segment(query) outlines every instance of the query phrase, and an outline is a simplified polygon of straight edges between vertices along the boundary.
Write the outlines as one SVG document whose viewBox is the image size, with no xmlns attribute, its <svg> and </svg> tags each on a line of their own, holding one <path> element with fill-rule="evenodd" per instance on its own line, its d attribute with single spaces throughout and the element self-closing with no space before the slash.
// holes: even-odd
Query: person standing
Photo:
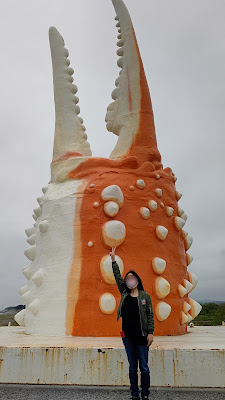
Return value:
<svg viewBox="0 0 225 400">
<path fill-rule="evenodd" d="M 121 316 L 122 318 L 122 331 L 120 332 L 127 356 L 129 364 L 129 372 L 131 399 L 136 400 L 140 399 L 140 392 L 138 386 L 138 376 L 137 369 L 139 360 L 139 366 L 141 374 L 141 398 L 144 400 L 149 399 L 150 389 L 150 372 L 148 364 L 148 360 L 149 348 L 153 342 L 154 322 L 154 316 L 151 297 L 144 289 L 141 279 L 137 273 L 132 270 L 128 271 L 123 279 L 121 275 L 120 270 L 115 258 L 115 246 L 110 253 L 112 263 L 112 267 L 117 286 L 121 294 L 121 298 L 119 306 L 117 310 L 117 322 Z"/>
</svg>

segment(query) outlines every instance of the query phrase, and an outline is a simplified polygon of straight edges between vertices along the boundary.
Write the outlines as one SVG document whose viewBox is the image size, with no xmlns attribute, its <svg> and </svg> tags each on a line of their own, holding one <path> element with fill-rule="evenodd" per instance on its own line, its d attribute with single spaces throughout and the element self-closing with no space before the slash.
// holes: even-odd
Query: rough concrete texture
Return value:
<svg viewBox="0 0 225 400">
<path fill-rule="evenodd" d="M 0 327 L 0 383 L 58 384 L 71 385 L 129 386 L 128 363 L 126 353 L 121 338 L 115 337 L 108 338 L 92 337 L 69 337 L 28 335 L 24 334 L 24 327 Z M 220 325 L 215 327 L 200 327 L 188 328 L 188 334 L 180 336 L 155 336 L 149 354 L 149 363 L 152 387 L 202 387 L 225 388 L 225 327 Z"/>
</svg>

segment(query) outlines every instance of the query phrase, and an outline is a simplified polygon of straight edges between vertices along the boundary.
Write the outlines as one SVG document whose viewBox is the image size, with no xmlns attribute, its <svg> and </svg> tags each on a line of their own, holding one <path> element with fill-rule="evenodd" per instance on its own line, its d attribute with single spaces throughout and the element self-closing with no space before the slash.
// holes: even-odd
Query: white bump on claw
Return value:
<svg viewBox="0 0 225 400">
<path fill-rule="evenodd" d="M 116 305 L 116 301 L 114 296 L 110 293 L 105 293 L 101 295 L 99 299 L 99 305 L 102 312 L 106 314 L 110 314 L 114 312 Z"/>
<path fill-rule="evenodd" d="M 34 299 L 36 300 L 32 301 L 32 303 L 30 303 L 28 307 L 32 312 L 35 316 L 38 312 L 40 307 L 40 300 L 38 299 Z"/>
<path fill-rule="evenodd" d="M 120 93 L 120 89 L 118 87 L 114 89 L 111 95 L 112 99 L 115 100 L 119 97 Z"/>
<path fill-rule="evenodd" d="M 29 237 L 28 237 L 27 241 L 30 245 L 34 245 L 35 243 L 36 234 L 33 234 Z"/>
<path fill-rule="evenodd" d="M 25 250 L 24 254 L 29 260 L 33 261 L 35 257 L 36 249 L 36 245 L 33 245 L 31 246 L 27 249 Z"/>
<path fill-rule="evenodd" d="M 140 179 L 139 178 L 136 182 L 136 186 L 140 189 L 144 189 L 145 188 L 145 184 L 144 180 Z"/>
<path fill-rule="evenodd" d="M 139 210 L 139 212 L 140 216 L 144 219 L 148 219 L 150 216 L 150 211 L 149 209 L 145 207 L 141 207 Z"/>
<path fill-rule="evenodd" d="M 37 198 L 37 202 L 38 202 L 41 207 L 43 202 L 44 196 Z"/>
<path fill-rule="evenodd" d="M 112 268 L 112 262 L 111 257 L 107 255 L 102 258 L 100 264 L 101 273 L 105 281 L 110 284 L 114 284 L 116 283 Z M 121 277 L 123 274 L 124 268 L 122 259 L 118 256 L 116 254 L 115 259 L 120 269 Z"/>
<path fill-rule="evenodd" d="M 48 186 L 46 186 L 42 188 L 42 192 L 45 194 L 47 192 L 48 188 Z"/>
<path fill-rule="evenodd" d="M 156 187 L 155 192 L 158 197 L 161 197 L 162 195 L 162 189 L 158 188 L 157 189 Z"/>
<path fill-rule="evenodd" d="M 158 302 L 156 306 L 156 315 L 158 320 L 160 321 L 164 321 L 170 314 L 171 310 L 171 306 L 165 302 L 163 301 L 159 302 Z"/>
<path fill-rule="evenodd" d="M 31 228 L 29 228 L 25 230 L 26 235 L 29 237 L 33 234 L 35 233 L 35 228 L 33 227 Z"/>
<path fill-rule="evenodd" d="M 23 268 L 22 269 L 23 274 L 28 280 L 30 279 L 30 275 L 32 270 L 32 267 L 31 266 L 27 266 Z"/>
<path fill-rule="evenodd" d="M 184 241 L 185 245 L 185 248 L 186 252 L 191 246 L 193 241 L 193 239 L 189 234 L 185 237 Z"/>
<path fill-rule="evenodd" d="M 188 271 L 188 276 L 189 280 L 193 286 L 193 288 L 188 292 L 191 292 L 196 286 L 198 282 L 198 277 L 194 274 Z"/>
<path fill-rule="evenodd" d="M 153 200 L 150 200 L 148 203 L 149 209 L 154 212 L 155 210 L 156 212 L 157 206 L 157 202 Z"/>
<path fill-rule="evenodd" d="M 14 319 L 20 326 L 24 326 L 25 328 L 25 311 L 27 310 L 23 309 L 22 310 L 18 312 L 18 313 L 14 315 Z"/>
<path fill-rule="evenodd" d="M 190 298 L 189 297 L 189 302 L 191 306 L 190 313 L 192 317 L 193 320 L 200 312 L 202 308 L 201 304 L 200 304 L 196 301 Z"/>
<path fill-rule="evenodd" d="M 28 291 L 21 295 L 22 298 L 25 303 L 25 304 L 29 304 L 30 298 L 30 291 Z"/>
<path fill-rule="evenodd" d="M 31 279 L 38 288 L 41 284 L 42 284 L 44 275 L 44 271 L 41 267 L 39 270 L 35 272 L 35 273 L 32 277 Z"/>
<path fill-rule="evenodd" d="M 186 253 L 187 263 L 188 266 L 193 260 L 193 258 L 190 254 Z"/>
<path fill-rule="evenodd" d="M 180 192 L 176 191 L 175 194 L 176 200 L 179 201 L 182 196 L 182 194 Z"/>
<path fill-rule="evenodd" d="M 184 300 L 183 309 L 184 313 L 187 313 L 191 308 L 190 304 L 185 301 Z"/>
<path fill-rule="evenodd" d="M 181 323 L 182 325 L 188 322 L 188 317 L 182 310 L 181 312 Z"/>
<path fill-rule="evenodd" d="M 41 233 L 44 233 L 48 230 L 49 224 L 48 220 L 42 220 L 39 225 L 39 229 Z"/>
<path fill-rule="evenodd" d="M 188 294 L 193 288 L 193 285 L 190 283 L 192 282 L 190 282 L 186 279 L 184 279 L 184 286 L 186 289 Z"/>
<path fill-rule="evenodd" d="M 119 210 L 119 206 L 116 202 L 112 201 L 109 201 L 104 204 L 104 211 L 108 216 L 113 217 L 114 217 L 118 214 Z"/>
<path fill-rule="evenodd" d="M 88 242 L 88 247 L 93 247 L 93 242 L 91 241 Z"/>
<path fill-rule="evenodd" d="M 174 210 L 172 207 L 167 206 L 166 209 L 166 213 L 169 217 L 170 216 L 173 214 Z"/>
<path fill-rule="evenodd" d="M 184 239 L 185 239 L 185 238 L 188 234 L 188 232 L 183 229 L 182 230 L 182 235 Z"/>
<path fill-rule="evenodd" d="M 124 224 L 120 221 L 116 220 L 112 220 L 105 223 L 102 228 L 103 238 L 104 242 L 109 246 L 112 247 L 116 247 L 119 245 L 124 241 L 126 233 L 126 229 Z"/>
<path fill-rule="evenodd" d="M 184 212 L 181 217 L 183 219 L 186 221 L 187 219 L 188 218 L 186 213 Z"/>
<path fill-rule="evenodd" d="M 156 228 L 156 233 L 157 237 L 161 240 L 164 240 L 166 237 L 168 233 L 168 229 L 161 225 L 158 225 Z"/>
<path fill-rule="evenodd" d="M 181 217 L 184 212 L 184 210 L 178 206 L 178 215 Z"/>
<path fill-rule="evenodd" d="M 163 259 L 158 257 L 154 257 L 152 261 L 152 266 L 154 271 L 158 274 L 162 274 L 164 271 L 166 267 L 166 261 Z"/>
<path fill-rule="evenodd" d="M 28 291 L 28 285 L 26 285 L 22 286 L 19 290 L 19 294 L 22 296 L 24 293 Z"/>
<path fill-rule="evenodd" d="M 188 318 L 188 322 L 189 322 L 193 319 L 192 316 L 188 313 L 186 314 Z"/>
<path fill-rule="evenodd" d="M 93 205 L 93 207 L 98 208 L 100 206 L 99 202 L 94 202 Z"/>
<path fill-rule="evenodd" d="M 187 295 L 187 290 L 183 285 L 179 284 L 178 286 L 178 290 L 181 297 L 183 297 L 186 293 Z"/>
<path fill-rule="evenodd" d="M 124 197 L 122 191 L 118 185 L 111 185 L 109 186 L 108 186 L 102 191 L 101 196 L 104 201 L 110 201 L 108 200 L 116 201 L 119 205 L 120 209 L 122 206 L 124 201 Z"/>
<path fill-rule="evenodd" d="M 176 217 L 178 216 L 174 217 L 174 222 L 177 229 L 179 231 L 182 229 L 185 224 L 185 221 L 180 217 Z"/>
<path fill-rule="evenodd" d="M 165 298 L 170 292 L 170 285 L 168 281 L 164 278 L 160 277 L 157 277 L 155 282 L 155 286 L 157 297 L 160 299 Z"/>
</svg>

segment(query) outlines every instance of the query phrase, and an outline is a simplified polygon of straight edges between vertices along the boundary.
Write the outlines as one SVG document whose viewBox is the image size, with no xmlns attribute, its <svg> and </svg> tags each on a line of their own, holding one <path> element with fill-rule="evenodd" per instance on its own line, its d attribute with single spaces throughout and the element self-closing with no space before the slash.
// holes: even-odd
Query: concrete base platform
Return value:
<svg viewBox="0 0 225 400">
<path fill-rule="evenodd" d="M 26 335 L 23 327 L 0 327 L 0 383 L 58 384 L 73 385 L 129 386 L 129 366 L 124 346 L 121 337 L 70 337 Z M 188 334 L 177 336 L 154 336 L 154 341 L 150 348 L 149 355 L 149 364 L 152 387 L 196 387 L 221 388 L 225 387 L 225 326 L 207 327 L 199 326 L 192 328 L 188 327 Z M 140 371 L 139 373 L 139 386 L 140 384 Z"/>
</svg>

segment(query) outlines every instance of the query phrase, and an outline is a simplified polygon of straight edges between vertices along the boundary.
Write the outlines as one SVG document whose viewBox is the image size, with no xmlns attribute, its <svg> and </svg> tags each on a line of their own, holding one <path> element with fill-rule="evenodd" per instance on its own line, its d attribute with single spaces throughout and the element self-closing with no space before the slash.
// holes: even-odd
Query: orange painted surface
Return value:
<svg viewBox="0 0 225 400">
<path fill-rule="evenodd" d="M 135 40 L 137 52 L 139 58 L 140 72 L 141 103 L 140 119 L 139 128 L 134 141 L 127 155 L 133 155 L 137 156 L 140 163 L 147 161 L 151 161 L 155 165 L 156 169 L 162 168 L 161 160 L 161 156 L 158 150 L 155 129 L 153 112 L 152 107 L 151 99 L 147 82 L 140 53 L 136 39 L 135 33 L 133 31 Z"/>
<path fill-rule="evenodd" d="M 183 280 L 188 278 L 187 269 L 187 258 L 182 233 L 175 228 L 174 217 L 178 215 L 178 204 L 175 194 L 176 189 L 172 172 L 170 168 L 162 169 L 161 158 L 157 146 L 151 100 L 139 51 L 137 46 L 140 63 L 140 84 L 142 93 L 139 128 L 132 146 L 128 154 L 120 160 L 112 160 L 101 158 L 91 158 L 81 164 L 73 171 L 68 174 L 69 179 L 79 179 L 84 178 L 88 182 L 84 189 L 79 191 L 79 201 L 74 224 L 74 233 L 75 241 L 80 236 L 81 247 L 74 251 L 74 258 L 68 283 L 68 298 L 67 333 L 76 336 L 119 336 L 122 320 L 116 321 L 116 313 L 121 297 L 116 284 L 106 283 L 101 275 L 100 264 L 102 258 L 112 250 L 103 242 L 102 227 L 105 222 L 115 219 L 124 223 L 126 227 L 126 239 L 116 250 L 116 254 L 124 261 L 124 276 L 128 270 L 133 269 L 140 275 L 144 288 L 151 296 L 154 311 L 159 300 L 155 290 L 155 282 L 158 275 L 153 271 L 151 263 L 154 257 L 159 257 L 165 259 L 167 264 L 165 271 L 161 276 L 169 281 L 171 287 L 170 292 L 163 300 L 172 307 L 169 317 L 163 321 L 158 321 L 155 313 L 155 328 L 154 335 L 174 335 L 187 333 L 187 324 L 181 326 L 181 315 L 184 301 L 187 301 L 188 295 L 181 298 L 178 291 L 178 284 L 184 284 Z M 122 190 L 124 197 L 124 203 L 116 217 L 110 218 L 104 212 L 104 202 L 101 198 L 101 193 L 104 188 L 113 184 L 118 185 Z M 108 291 L 116 298 L 116 307 L 112 314 L 105 314 L 100 310 L 99 303 L 100 296 Z M 150 211 L 150 218 L 145 220 L 140 215 L 138 210 L 142 207 L 148 207 L 149 200 L 154 200 L 159 204 L 155 212 Z M 169 230 L 168 235 L 164 241 L 159 240 L 156 235 L 156 225 L 163 225 Z M 137 188 L 135 184 L 138 179 L 144 179 L 146 185 L 144 189 Z M 166 213 L 166 206 L 174 207 L 174 213 L 170 218 Z M 163 192 L 162 198 L 156 197 L 155 188 L 161 188 Z M 94 202 L 100 202 L 98 209 L 93 207 Z M 77 302 L 72 298 L 73 287 Z M 93 247 L 88 246 L 89 240 L 94 243 Z M 136 190 L 130 191 L 129 186 L 134 186 Z M 95 185 L 94 189 L 89 187 L 91 183 Z M 161 179 L 155 178 L 158 173 Z M 73 306 L 74 312 L 72 317 Z"/>
<path fill-rule="evenodd" d="M 120 166 L 116 167 L 113 160 L 102 159 L 104 165 L 100 166 L 100 158 L 98 162 L 98 170 L 94 171 L 93 166 L 96 160 L 90 159 L 78 167 L 76 172 L 70 173 L 70 177 L 76 178 L 85 175 L 89 181 L 84 190 L 79 196 L 83 197 L 80 212 L 80 224 L 75 222 L 74 229 L 75 239 L 77 235 L 77 230 L 81 229 L 80 237 L 81 241 L 81 267 L 79 279 L 79 295 L 74 311 L 72 332 L 68 333 L 77 336 L 119 336 L 122 321 L 116 322 L 116 312 L 120 299 L 120 294 L 115 284 L 109 284 L 105 282 L 101 274 L 100 267 L 101 258 L 108 254 L 111 250 L 104 242 L 102 236 L 102 227 L 105 222 L 116 218 L 126 225 L 126 237 L 124 242 L 116 249 L 116 253 L 121 257 L 124 263 L 124 276 L 129 269 L 134 269 L 141 277 L 144 288 L 151 296 L 154 310 L 158 301 L 155 290 L 155 281 L 158 275 L 152 269 L 151 262 L 154 257 L 160 257 L 166 260 L 167 266 L 164 272 L 161 276 L 168 280 L 171 286 L 171 291 L 164 301 L 171 305 L 172 309 L 168 318 L 163 322 L 158 321 L 155 314 L 155 335 L 173 335 L 186 333 L 187 325 L 180 325 L 180 318 L 184 300 L 188 299 L 186 294 L 182 299 L 178 291 L 178 283 L 183 284 L 183 279 L 187 277 L 187 262 L 182 233 L 175 228 L 174 217 L 178 215 L 178 203 L 175 196 L 175 186 L 171 169 L 167 168 L 163 170 L 152 171 L 152 165 L 147 163 L 150 168 L 149 173 L 146 168 L 143 172 L 142 165 L 138 168 L 127 168 L 128 160 L 120 161 Z M 124 193 L 124 204 L 115 218 L 110 218 L 106 215 L 103 208 L 104 202 L 101 198 L 101 191 L 110 184 L 117 184 Z M 116 299 L 116 308 L 112 314 L 103 314 L 99 306 L 99 297 L 106 292 L 113 294 Z M 150 199 L 155 200 L 158 204 L 156 212 L 150 211 L 150 218 L 146 220 L 141 218 L 138 211 L 140 207 L 147 207 Z M 155 229 L 157 225 L 164 225 L 169 231 L 166 239 L 162 242 L 156 237 Z M 145 189 L 139 189 L 135 185 L 136 179 L 144 179 L 146 185 Z M 167 205 L 175 209 L 173 216 L 167 217 L 165 209 Z M 159 187 L 163 190 L 162 198 L 157 197 L 154 190 Z M 100 202 L 100 207 L 94 209 L 93 202 Z M 87 247 L 90 240 L 94 243 L 94 247 Z M 132 185 L 136 187 L 133 192 L 128 187 Z M 155 178 L 158 172 L 161 176 L 159 180 Z M 94 189 L 88 186 L 94 182 Z M 76 255 L 73 264 L 73 267 L 76 263 Z M 129 162 L 134 161 L 134 156 Z M 164 208 L 159 204 L 164 203 Z M 68 298 L 68 303 L 72 300 Z"/>
</svg>

